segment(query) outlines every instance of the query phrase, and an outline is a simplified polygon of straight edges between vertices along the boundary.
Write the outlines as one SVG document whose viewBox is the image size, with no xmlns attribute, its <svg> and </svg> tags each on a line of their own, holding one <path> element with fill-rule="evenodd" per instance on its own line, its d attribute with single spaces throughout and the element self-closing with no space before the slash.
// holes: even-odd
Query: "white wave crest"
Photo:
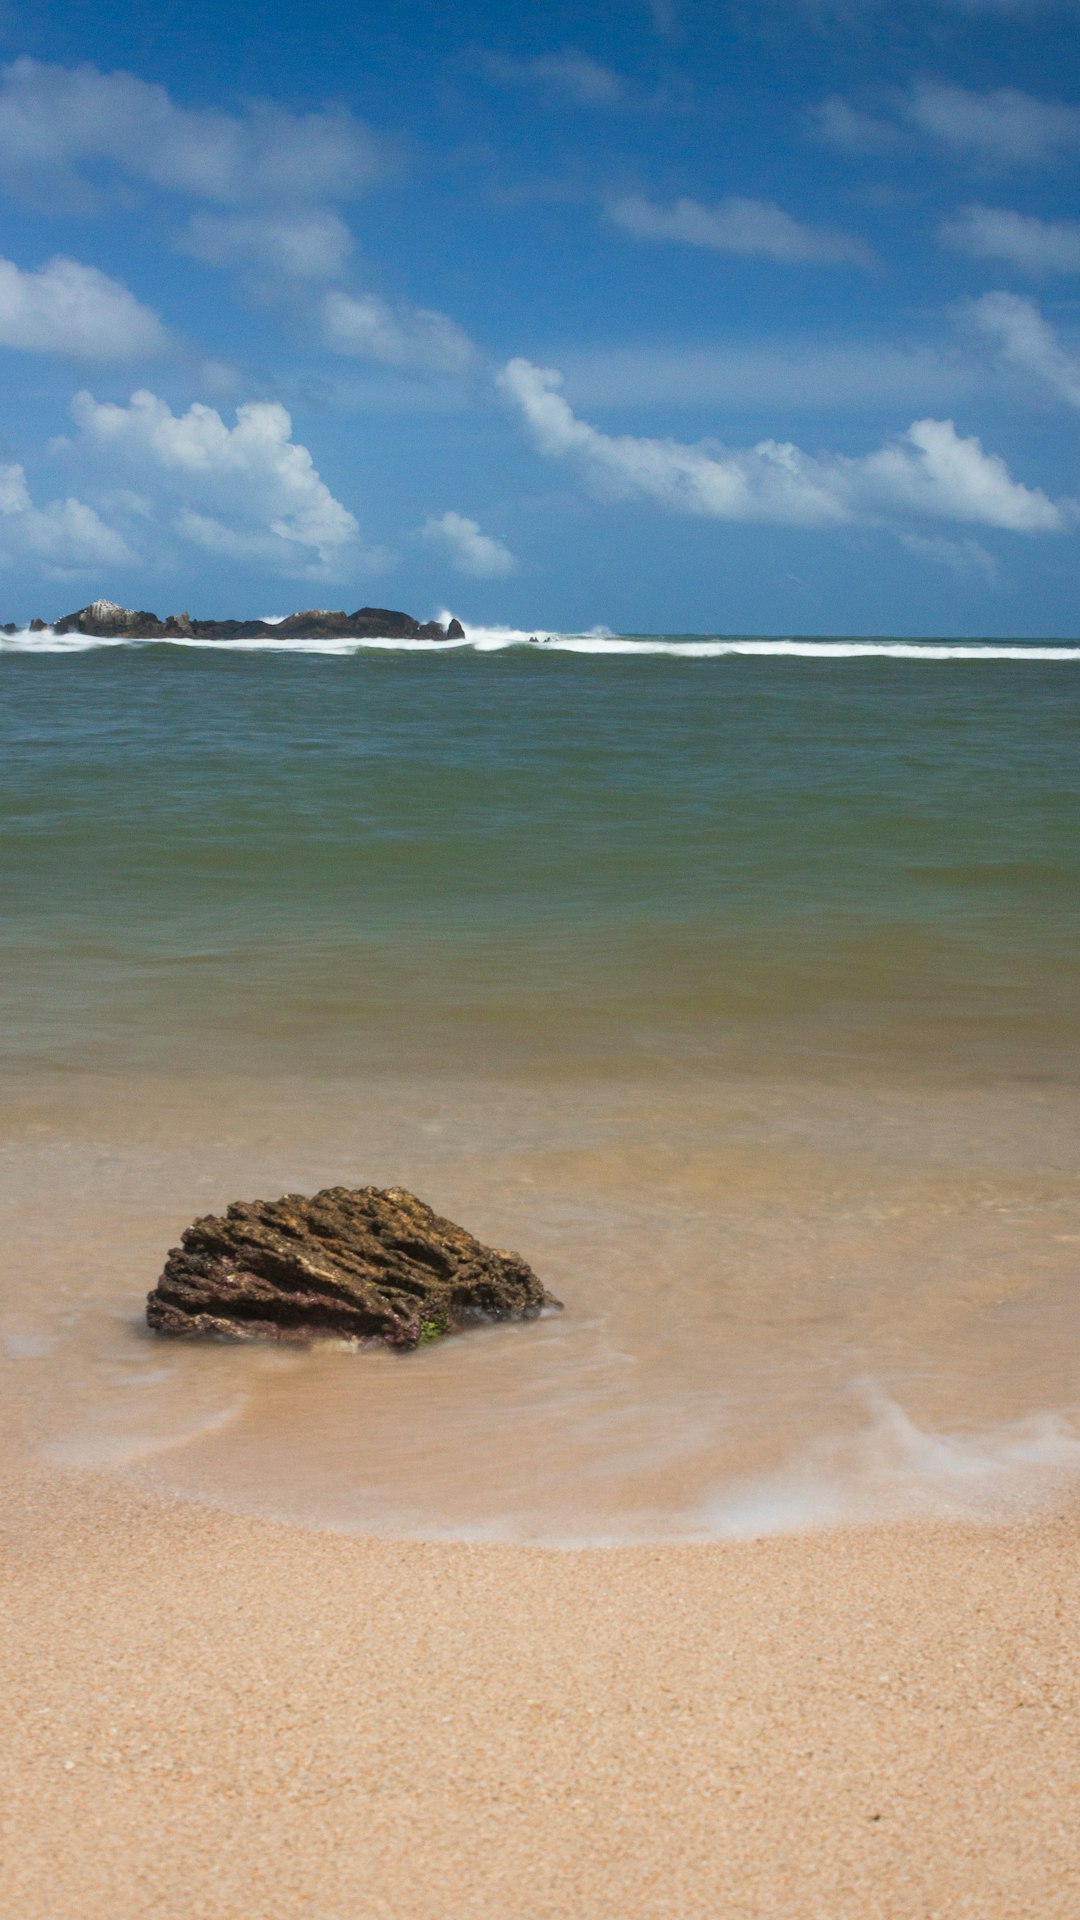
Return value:
<svg viewBox="0 0 1080 1920">
<path fill-rule="evenodd" d="M 218 640 L 177 636 L 101 638 L 74 633 L 57 635 L 50 629 L 0 634 L 0 655 L 64 655 L 102 649 L 162 647 L 196 651 L 346 658 L 372 651 L 411 654 L 461 652 L 484 654 L 518 648 L 547 652 L 606 657 L 662 656 L 690 660 L 742 657 L 784 660 L 910 660 L 928 662 L 1080 663 L 1080 644 L 898 640 L 828 640 L 783 638 L 624 636 L 599 628 L 581 633 L 475 626 L 460 640 L 292 636 L 279 640 L 265 637 Z"/>
</svg>

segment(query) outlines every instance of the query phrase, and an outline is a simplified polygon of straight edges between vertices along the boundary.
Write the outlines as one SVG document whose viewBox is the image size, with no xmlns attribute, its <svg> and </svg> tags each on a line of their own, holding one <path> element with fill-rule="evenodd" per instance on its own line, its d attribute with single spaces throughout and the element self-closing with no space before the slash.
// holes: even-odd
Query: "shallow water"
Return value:
<svg viewBox="0 0 1080 1920">
<path fill-rule="evenodd" d="M 185 1493 L 327 1526 L 557 1540 L 712 1536 L 892 1512 L 1017 1512 L 1074 1484 L 1078 1470 L 1080 1022 L 1080 650 L 1007 647 L 735 654 L 589 637 L 542 649 L 490 634 L 481 649 L 301 651 L 11 645 L 0 659 L 5 1250 L 1 1329 L 10 1439 L 68 1463 L 134 1474 Z M 343 1181 L 403 1182 L 495 1243 L 520 1247 L 567 1307 L 538 1326 L 484 1330 L 412 1357 L 175 1346 L 139 1332 L 140 1300 L 186 1220 L 233 1197 Z"/>
</svg>

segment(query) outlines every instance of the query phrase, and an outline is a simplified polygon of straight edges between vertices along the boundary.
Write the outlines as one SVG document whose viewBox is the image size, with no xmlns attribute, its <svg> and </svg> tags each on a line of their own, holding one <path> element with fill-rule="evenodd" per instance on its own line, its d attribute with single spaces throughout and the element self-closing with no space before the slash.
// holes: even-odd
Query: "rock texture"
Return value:
<svg viewBox="0 0 1080 1920">
<path fill-rule="evenodd" d="M 311 609 L 293 614 L 283 621 L 194 619 L 186 612 L 161 620 L 154 612 L 125 608 L 107 599 L 99 599 L 55 622 L 53 630 L 60 635 L 78 633 L 101 638 L 129 637 L 146 639 L 184 637 L 211 639 L 318 637 L 463 639 L 466 635 L 458 620 L 451 620 L 447 627 L 436 621 L 421 623 L 405 613 L 389 609 L 365 607 L 352 612 Z M 34 619 L 30 630 L 43 631 L 47 623 Z"/>
<path fill-rule="evenodd" d="M 402 1188 L 332 1188 L 312 1196 L 287 1195 L 277 1201 L 234 1202 L 223 1215 L 198 1219 L 169 1253 L 162 1276 L 147 1300 L 147 1322 L 154 1331 L 170 1335 L 210 1334 L 237 1339 L 268 1338 L 303 1342 L 319 1337 L 349 1338 L 407 1350 L 482 1319 L 534 1319 L 545 1306 L 560 1306 L 518 1254 L 489 1248 Z"/>
</svg>

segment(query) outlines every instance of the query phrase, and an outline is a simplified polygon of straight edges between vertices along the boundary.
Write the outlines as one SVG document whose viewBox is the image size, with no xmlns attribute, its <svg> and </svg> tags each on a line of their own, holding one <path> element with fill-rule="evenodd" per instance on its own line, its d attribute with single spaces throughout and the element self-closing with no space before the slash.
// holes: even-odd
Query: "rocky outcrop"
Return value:
<svg viewBox="0 0 1080 1920">
<path fill-rule="evenodd" d="M 214 1335 L 237 1339 L 271 1338 L 299 1343 L 330 1336 L 409 1349 L 482 1320 L 535 1319 L 543 1308 L 559 1306 L 519 1254 L 489 1248 L 402 1188 L 332 1188 L 309 1197 L 289 1194 L 278 1200 L 233 1203 L 223 1215 L 197 1219 L 168 1255 L 162 1276 L 147 1299 L 147 1322 L 154 1331 L 168 1335 Z"/>
<path fill-rule="evenodd" d="M 456 619 L 446 627 L 435 621 L 423 623 L 398 610 L 365 607 L 352 612 L 313 609 L 295 613 L 283 621 L 194 619 L 186 612 L 162 620 L 151 611 L 128 609 L 106 599 L 100 599 L 54 622 L 54 631 L 59 635 L 78 633 L 101 638 L 130 637 L 144 639 L 187 637 L 210 639 L 317 637 L 464 639 L 464 630 Z M 30 630 L 43 631 L 47 623 L 34 619 Z"/>
</svg>

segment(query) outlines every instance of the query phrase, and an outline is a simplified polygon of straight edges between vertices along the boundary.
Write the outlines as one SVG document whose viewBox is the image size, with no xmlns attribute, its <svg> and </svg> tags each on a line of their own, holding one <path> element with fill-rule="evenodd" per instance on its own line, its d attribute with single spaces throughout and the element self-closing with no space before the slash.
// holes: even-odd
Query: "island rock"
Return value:
<svg viewBox="0 0 1080 1920">
<path fill-rule="evenodd" d="M 544 1308 L 559 1306 L 520 1255 L 487 1247 L 404 1189 L 331 1187 L 308 1197 L 291 1193 L 276 1201 L 237 1202 L 222 1215 L 197 1219 L 168 1254 L 163 1274 L 146 1301 L 149 1328 L 166 1335 L 213 1335 L 242 1340 L 261 1338 L 298 1342 L 329 1337 L 410 1349 L 478 1321 L 536 1318 Z"/>
<path fill-rule="evenodd" d="M 420 622 L 404 612 L 382 608 L 363 607 L 350 614 L 342 610 L 308 609 L 276 622 L 254 619 L 194 619 L 186 612 L 162 620 L 154 612 L 126 608 L 101 598 L 55 622 L 54 631 L 59 635 L 75 633 L 104 638 L 170 639 L 178 636 L 205 639 L 263 638 L 267 639 L 308 638 L 408 639 L 413 638 L 441 640 L 465 638 L 464 630 L 456 619 L 445 628 L 439 621 Z M 34 620 L 31 630 L 42 631 L 46 623 Z"/>
</svg>

